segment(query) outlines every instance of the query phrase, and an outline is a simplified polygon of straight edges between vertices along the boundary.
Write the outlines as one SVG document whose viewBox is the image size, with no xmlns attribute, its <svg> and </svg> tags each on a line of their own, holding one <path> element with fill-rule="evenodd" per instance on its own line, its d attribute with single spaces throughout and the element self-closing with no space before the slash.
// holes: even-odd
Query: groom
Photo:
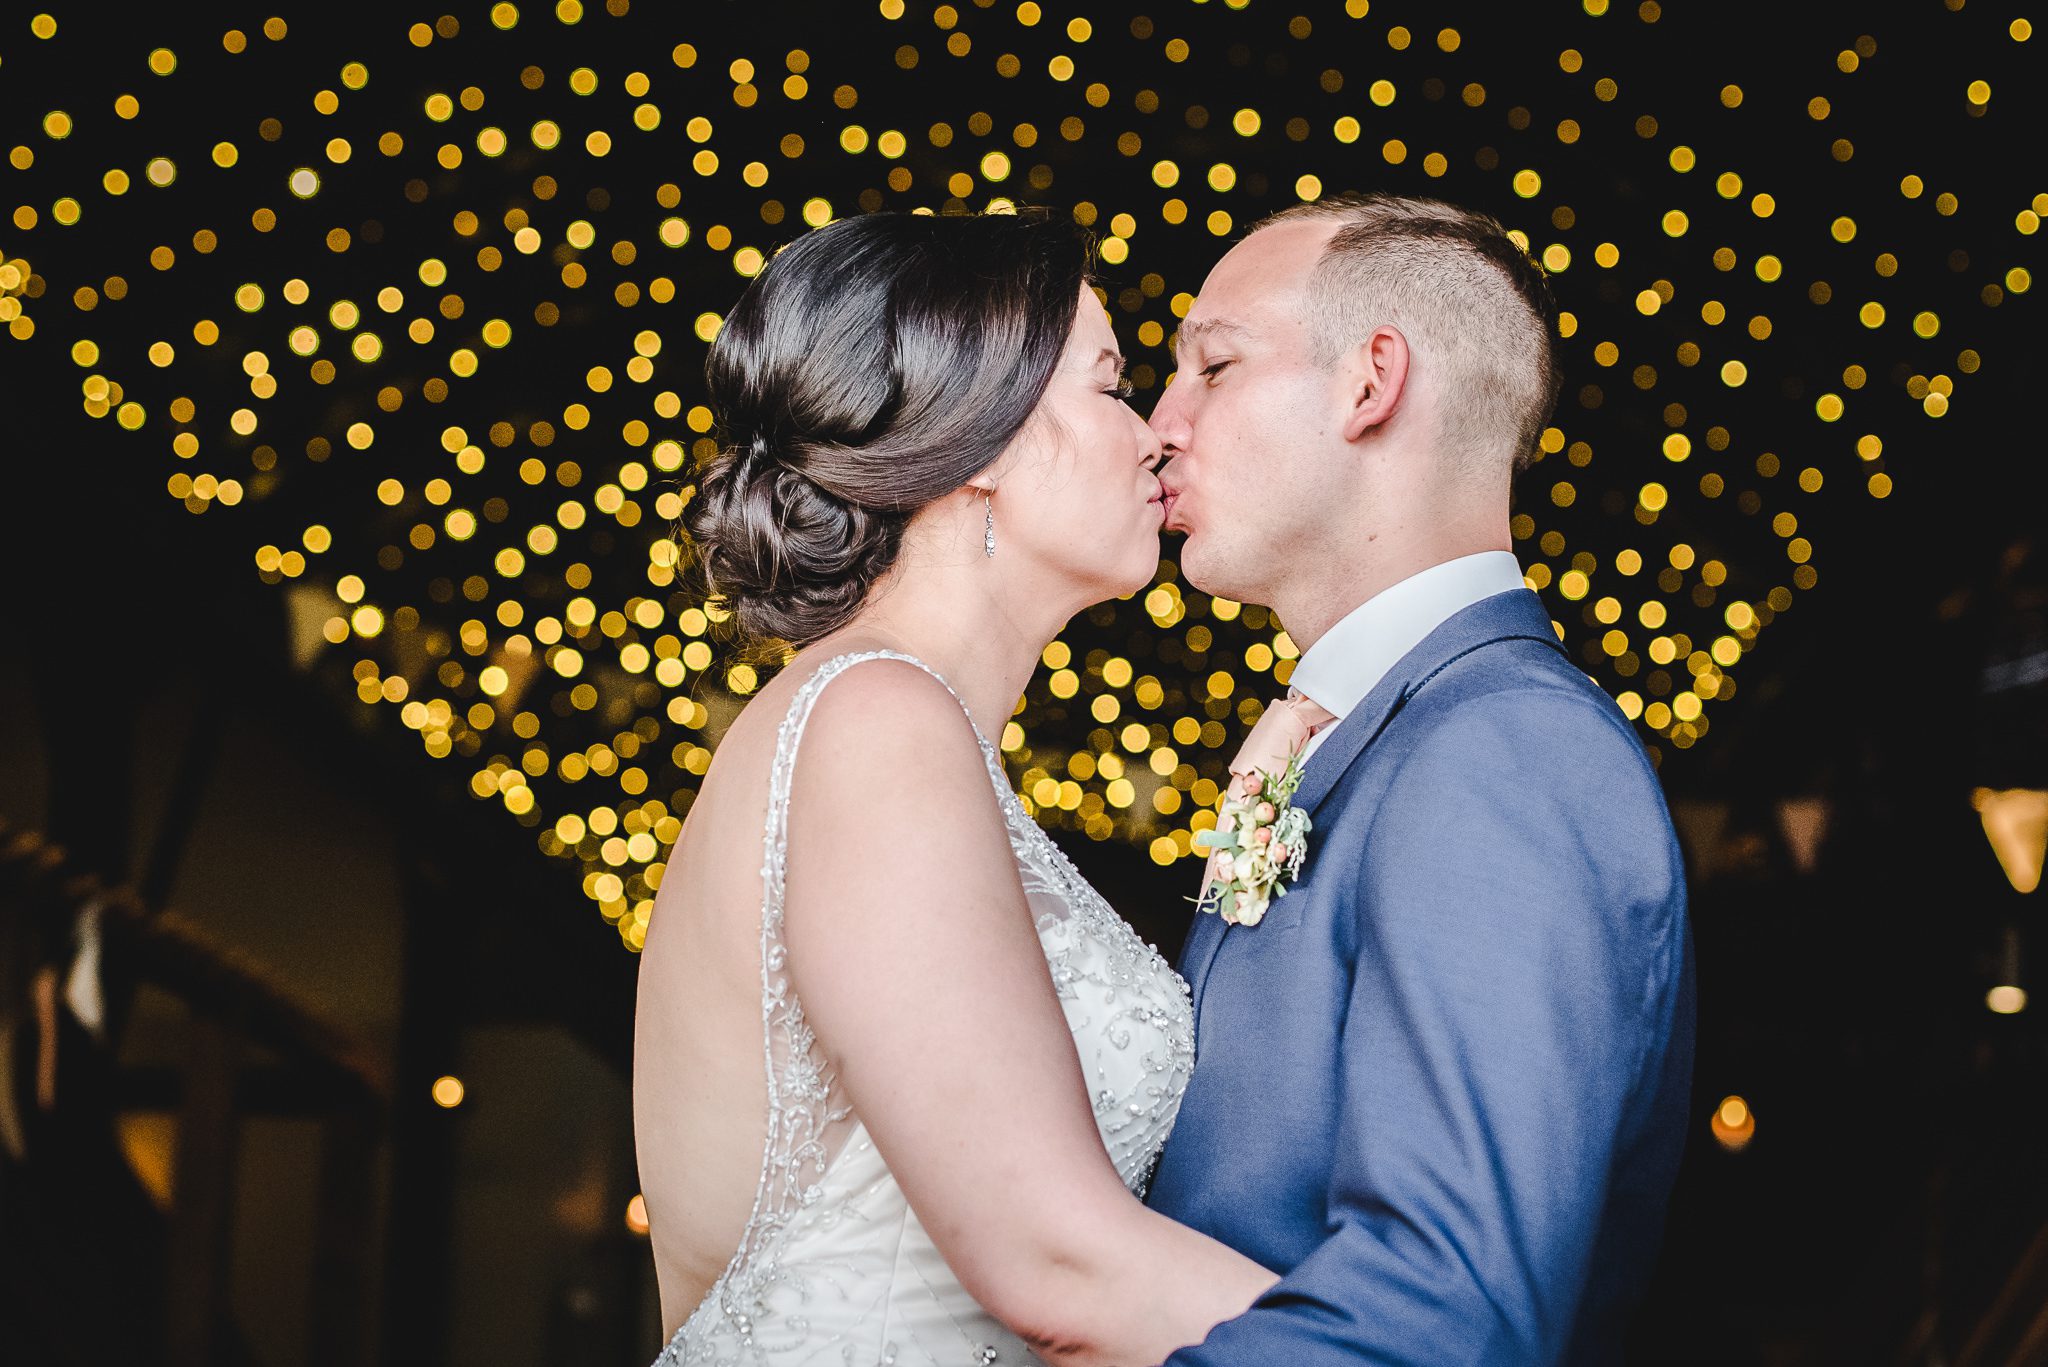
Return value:
<svg viewBox="0 0 2048 1367">
<path fill-rule="evenodd" d="M 1248 1312 L 1170 1358 L 1169 1367 L 1307 1367 L 1350 1362 L 1475 1365 L 1618 1362 L 1626 1319 L 1653 1266 L 1687 1112 L 1695 1004 L 1681 859 L 1655 774 L 1627 719 L 1563 652 L 1548 614 L 1509 551 L 1510 477 L 1536 445 L 1557 390 L 1554 308 L 1540 273 L 1494 220 L 1435 201 L 1347 194 L 1267 218 L 1216 265 L 1179 332 L 1176 376 L 1150 420 L 1167 453 L 1168 527 L 1187 533 L 1180 563 L 1189 581 L 1220 598 L 1269 604 L 1303 649 L 1284 711 L 1256 730 L 1237 768 L 1278 768 L 1303 734 L 1304 779 L 1293 801 L 1314 820 L 1300 881 L 1254 925 L 1198 915 L 1180 966 L 1195 994 L 1198 1066 L 1150 1191 L 1150 1205 L 1284 1274 Z"/>
</svg>

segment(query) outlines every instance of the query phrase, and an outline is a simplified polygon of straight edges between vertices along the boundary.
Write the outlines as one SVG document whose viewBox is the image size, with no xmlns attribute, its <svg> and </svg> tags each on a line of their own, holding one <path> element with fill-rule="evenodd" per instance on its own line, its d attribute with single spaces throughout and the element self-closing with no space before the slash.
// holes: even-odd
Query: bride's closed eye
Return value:
<svg viewBox="0 0 2048 1367">
<path fill-rule="evenodd" d="M 1101 392 L 1127 402 L 1135 394 L 1135 384 L 1127 377 L 1119 377 L 1114 386 Z"/>
</svg>

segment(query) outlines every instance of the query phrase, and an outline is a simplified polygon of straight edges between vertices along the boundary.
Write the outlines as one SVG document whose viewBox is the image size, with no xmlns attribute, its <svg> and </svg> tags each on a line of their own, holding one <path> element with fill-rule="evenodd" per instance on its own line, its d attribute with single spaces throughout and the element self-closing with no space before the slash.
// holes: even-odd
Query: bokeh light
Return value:
<svg viewBox="0 0 2048 1367">
<path fill-rule="evenodd" d="M 1658 763 L 1699 745 L 1745 693 L 1746 662 L 1826 577 L 1830 529 L 1904 496 L 1983 367 L 1985 312 L 2029 298 L 2048 188 L 1967 185 L 1925 149 L 1874 143 L 1856 124 L 1863 91 L 1914 92 L 1913 54 L 1852 33 L 1816 57 L 1812 88 L 1793 93 L 1731 70 L 1689 104 L 1604 59 L 1615 24 L 1658 25 L 1658 7 L 1583 4 L 1544 21 L 1550 49 L 1532 53 L 1483 11 L 1417 32 L 1362 0 L 1310 14 L 1232 3 L 1059 14 L 1035 4 L 863 4 L 840 11 L 831 35 L 611 0 L 382 21 L 333 51 L 311 22 L 266 21 L 261 45 L 200 30 L 95 71 L 107 88 L 51 88 L 13 133 L 0 311 L 12 341 L 68 356 L 87 420 L 113 419 L 139 479 L 241 541 L 243 564 L 285 594 L 336 684 L 581 872 L 584 892 L 629 948 L 642 943 L 667 856 L 726 722 L 781 661 L 735 650 L 720 605 L 697 594 L 678 520 L 717 438 L 701 387 L 703 353 L 739 292 L 784 242 L 851 212 L 1063 206 L 1100 237 L 1104 287 L 1143 410 L 1171 374 L 1176 330 L 1216 253 L 1261 213 L 1346 187 L 1443 195 L 1496 212 L 1546 269 L 1558 296 L 1567 386 L 1517 503 L 1513 545 L 1568 649 L 1640 729 Z M 1092 840 L 1123 840 L 1162 866 L 1190 859 L 1237 739 L 1287 683 L 1300 650 L 1269 611 L 1204 595 L 1181 578 L 1169 546 L 1152 585 L 1082 615 L 1052 649 L 1001 735 L 1012 781 L 1038 819 Z M 1928 146 L 1994 137 L 2020 89 L 1991 69 L 1928 105 Z M 1791 178 L 1735 132 L 1770 116 L 1809 142 L 1813 176 Z M 2032 28 L 1952 6 L 1969 43 L 2024 44 Z M 44 48 L 92 41 L 91 26 L 58 15 Z M 9 55 L 11 82 L 36 81 L 33 51 Z"/>
</svg>

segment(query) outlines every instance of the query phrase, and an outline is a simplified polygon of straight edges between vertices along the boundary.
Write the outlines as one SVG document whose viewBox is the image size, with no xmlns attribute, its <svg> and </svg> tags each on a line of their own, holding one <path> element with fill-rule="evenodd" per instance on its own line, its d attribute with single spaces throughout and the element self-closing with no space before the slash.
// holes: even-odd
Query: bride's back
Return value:
<svg viewBox="0 0 2048 1367">
<path fill-rule="evenodd" d="M 750 1215 L 761 1167 L 768 1112 L 763 1050 L 761 939 L 763 837 L 778 725 L 809 668 L 800 663 L 782 672 L 743 709 L 722 738 L 668 862 L 641 960 L 636 1013 L 634 1113 L 642 1183 L 665 1315 L 687 1314 L 726 1268 Z"/>
</svg>

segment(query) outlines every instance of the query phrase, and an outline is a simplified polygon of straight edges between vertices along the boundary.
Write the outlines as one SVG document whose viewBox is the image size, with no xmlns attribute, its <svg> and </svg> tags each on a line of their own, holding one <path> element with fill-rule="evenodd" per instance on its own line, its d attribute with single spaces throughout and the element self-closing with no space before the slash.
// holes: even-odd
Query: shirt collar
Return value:
<svg viewBox="0 0 2048 1367">
<path fill-rule="evenodd" d="M 1513 553 L 1495 550 L 1467 555 L 1427 568 L 1381 591 L 1344 616 L 1300 658 L 1288 682 L 1340 719 L 1354 709 L 1408 652 L 1457 612 L 1495 594 L 1528 586 Z"/>
</svg>

